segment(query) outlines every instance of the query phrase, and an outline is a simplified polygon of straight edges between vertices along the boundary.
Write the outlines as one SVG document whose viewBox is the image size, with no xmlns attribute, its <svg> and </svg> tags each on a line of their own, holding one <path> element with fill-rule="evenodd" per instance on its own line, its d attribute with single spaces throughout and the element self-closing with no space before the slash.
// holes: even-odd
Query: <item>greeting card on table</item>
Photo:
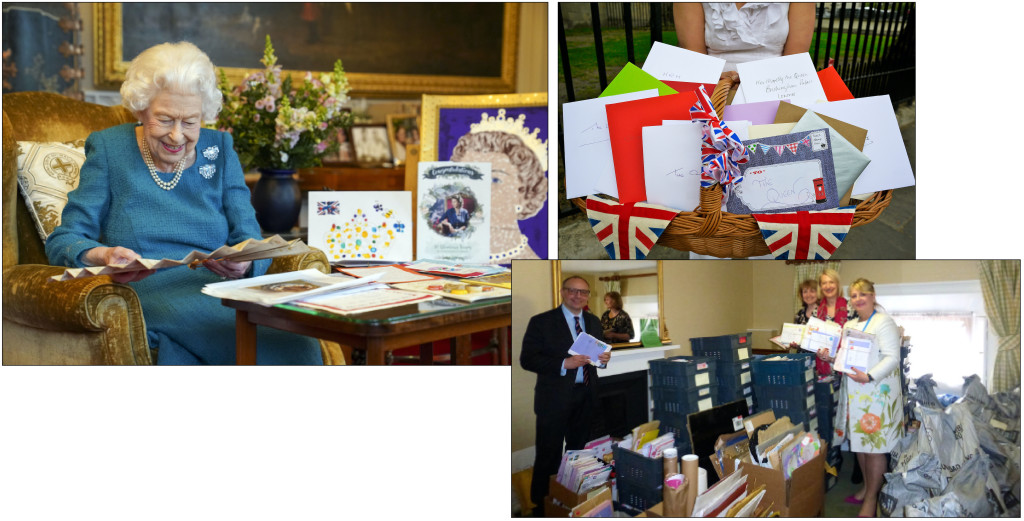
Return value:
<svg viewBox="0 0 1024 521">
<path fill-rule="evenodd" d="M 314 191 L 308 193 L 308 244 L 325 252 L 330 263 L 353 260 L 386 260 L 400 262 L 411 261 L 413 256 L 411 197 L 409 192 L 370 192 Z"/>
<path fill-rule="evenodd" d="M 740 75 L 743 93 L 746 103 L 788 99 L 794 104 L 805 106 L 827 99 L 809 54 L 803 53 L 737 64 L 737 71 Z"/>
<path fill-rule="evenodd" d="M 829 116 L 868 130 L 863 151 L 871 160 L 852 187 L 854 196 L 884 190 L 915 185 L 915 178 L 889 95 L 883 95 L 814 105 L 810 108 L 819 114 Z"/>
<path fill-rule="evenodd" d="M 676 94 L 678 92 L 673 89 L 635 65 L 627 61 L 625 66 L 608 85 L 599 97 L 603 97 L 652 89 L 657 89 L 660 96 Z"/>
<path fill-rule="evenodd" d="M 487 262 L 490 254 L 490 213 L 491 163 L 467 162 L 419 162 L 418 169 L 417 245 L 417 257 L 463 262 Z"/>
<path fill-rule="evenodd" d="M 690 82 L 716 85 L 726 64 L 726 60 L 655 41 L 650 52 L 643 65 L 642 70 L 663 81 L 668 80 L 682 82 Z"/>
<path fill-rule="evenodd" d="M 647 90 L 562 104 L 564 131 L 564 155 L 566 182 L 566 197 L 572 198 L 601 193 L 618 197 L 607 119 L 606 105 L 620 102 L 657 97 L 658 93 L 656 89 Z"/>
<path fill-rule="evenodd" d="M 647 193 L 644 182 L 642 131 L 643 126 L 661 125 L 663 120 L 691 120 L 689 108 L 697 101 L 696 93 L 689 92 L 606 105 L 608 124 L 619 200 L 622 203 L 633 203 L 647 200 Z"/>
<path fill-rule="evenodd" d="M 727 203 L 728 212 L 738 214 L 789 212 L 804 210 L 823 210 L 838 207 L 838 199 L 831 143 L 827 128 L 811 131 L 744 141 L 749 153 L 748 161 L 740 166 L 744 181 L 735 186 L 734 195 Z"/>
</svg>

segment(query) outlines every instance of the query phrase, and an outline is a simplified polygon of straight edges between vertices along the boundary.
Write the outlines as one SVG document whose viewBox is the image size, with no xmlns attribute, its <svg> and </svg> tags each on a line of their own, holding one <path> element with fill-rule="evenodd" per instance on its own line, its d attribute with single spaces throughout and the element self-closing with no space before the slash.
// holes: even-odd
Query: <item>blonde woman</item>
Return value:
<svg viewBox="0 0 1024 521">
<path fill-rule="evenodd" d="M 883 476 L 887 469 L 887 455 L 903 434 L 903 400 L 899 376 L 900 344 L 899 330 L 895 322 L 876 302 L 874 284 L 866 279 L 859 278 L 850 285 L 850 300 L 859 317 L 845 323 L 844 329 L 854 329 L 874 335 L 874 343 L 878 350 L 877 360 L 865 373 L 855 368 L 842 378 L 837 411 L 833 443 L 837 445 L 847 438 L 864 475 L 864 484 L 858 492 L 847 498 L 847 502 L 861 505 L 860 516 L 874 517 L 876 513 L 878 495 L 883 483 Z M 821 350 L 818 356 L 831 361 L 826 350 Z"/>
</svg>

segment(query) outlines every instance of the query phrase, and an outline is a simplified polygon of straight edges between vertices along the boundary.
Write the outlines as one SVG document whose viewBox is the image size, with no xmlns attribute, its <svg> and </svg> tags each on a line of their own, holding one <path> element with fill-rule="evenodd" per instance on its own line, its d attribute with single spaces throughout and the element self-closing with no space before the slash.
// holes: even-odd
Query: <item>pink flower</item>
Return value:
<svg viewBox="0 0 1024 521">
<path fill-rule="evenodd" d="M 328 145 L 327 141 L 322 141 L 316 145 L 316 151 L 318 154 L 324 152 Z"/>
<path fill-rule="evenodd" d="M 264 99 L 260 99 L 255 102 L 255 108 L 258 109 L 263 109 L 265 105 L 265 103 Z"/>
<path fill-rule="evenodd" d="M 319 129 L 322 130 L 326 130 L 328 126 L 327 122 L 321 122 L 319 126 Z"/>
<path fill-rule="evenodd" d="M 253 118 L 255 122 L 259 122 L 260 120 L 260 114 L 258 113 L 256 113 Z"/>
</svg>

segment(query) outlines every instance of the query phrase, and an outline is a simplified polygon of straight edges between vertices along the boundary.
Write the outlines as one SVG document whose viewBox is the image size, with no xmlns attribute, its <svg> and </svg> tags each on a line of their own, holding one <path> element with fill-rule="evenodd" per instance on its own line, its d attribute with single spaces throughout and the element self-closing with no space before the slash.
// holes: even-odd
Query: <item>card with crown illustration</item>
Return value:
<svg viewBox="0 0 1024 521">
<path fill-rule="evenodd" d="M 483 260 L 498 263 L 508 263 L 511 259 L 548 258 L 547 194 L 548 178 L 547 128 L 548 112 L 546 92 L 520 94 L 469 96 L 424 96 L 420 161 L 486 162 L 492 166 L 491 237 L 489 256 Z"/>
<path fill-rule="evenodd" d="M 308 245 L 324 251 L 331 263 L 359 260 L 404 262 L 413 260 L 413 240 L 411 202 L 411 193 L 396 191 L 310 191 L 308 195 Z"/>
</svg>

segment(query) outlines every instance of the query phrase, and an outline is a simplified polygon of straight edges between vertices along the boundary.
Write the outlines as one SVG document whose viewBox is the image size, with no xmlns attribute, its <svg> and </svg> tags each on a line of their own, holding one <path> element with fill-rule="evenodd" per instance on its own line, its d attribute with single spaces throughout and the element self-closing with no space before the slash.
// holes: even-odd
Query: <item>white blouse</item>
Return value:
<svg viewBox="0 0 1024 521">
<path fill-rule="evenodd" d="M 768 58 L 781 56 L 789 31 L 788 17 L 789 3 L 745 3 L 741 9 L 737 9 L 735 3 L 703 3 L 705 22 L 705 40 L 708 55 L 727 60 L 724 71 L 736 71 L 736 64 Z"/>
</svg>

